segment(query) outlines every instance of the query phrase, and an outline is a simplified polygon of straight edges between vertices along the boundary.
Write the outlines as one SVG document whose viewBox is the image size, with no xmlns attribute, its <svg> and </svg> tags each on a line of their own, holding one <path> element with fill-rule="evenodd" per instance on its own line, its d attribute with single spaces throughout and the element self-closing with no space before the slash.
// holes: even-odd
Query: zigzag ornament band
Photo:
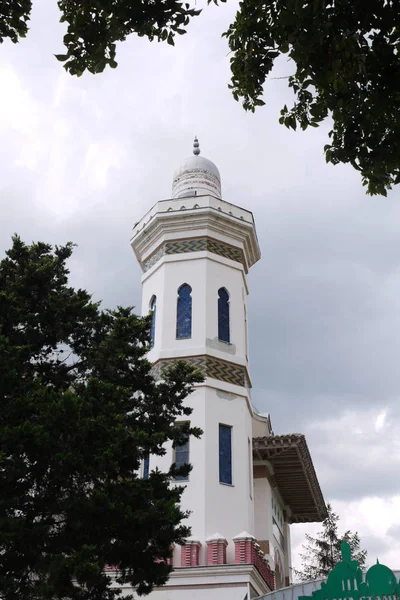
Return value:
<svg viewBox="0 0 400 600">
<path fill-rule="evenodd" d="M 152 253 L 144 263 L 144 272 L 148 271 L 152 266 L 158 262 L 162 256 L 203 251 L 208 251 L 228 259 L 233 260 L 242 264 L 247 272 L 247 267 L 245 261 L 243 252 L 241 249 L 224 242 L 205 236 L 204 237 L 180 239 L 165 242 Z"/>
<path fill-rule="evenodd" d="M 222 381 L 243 387 L 249 387 L 249 379 L 247 373 L 246 367 L 210 356 L 206 355 L 193 356 L 170 359 L 162 359 L 153 364 L 152 374 L 155 379 L 160 379 L 163 369 L 174 364 L 178 360 L 183 360 L 196 367 L 202 372 L 204 376 Z"/>
</svg>

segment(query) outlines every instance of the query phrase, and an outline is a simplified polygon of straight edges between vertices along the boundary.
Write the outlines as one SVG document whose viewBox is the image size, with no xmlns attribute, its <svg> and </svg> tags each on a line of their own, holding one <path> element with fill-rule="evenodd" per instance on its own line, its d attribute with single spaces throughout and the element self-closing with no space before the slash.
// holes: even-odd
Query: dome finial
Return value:
<svg viewBox="0 0 400 600">
<path fill-rule="evenodd" d="M 199 144 L 197 136 L 194 137 L 193 148 L 193 154 L 196 156 L 200 155 L 200 151 Z"/>
<path fill-rule="evenodd" d="M 184 160 L 174 174 L 173 180 L 172 195 L 173 199 L 186 197 L 203 196 L 210 195 L 220 199 L 221 197 L 221 179 L 218 169 L 214 163 L 203 156 L 199 156 L 200 152 L 199 143 L 196 135 L 193 144 L 193 154 Z"/>
</svg>

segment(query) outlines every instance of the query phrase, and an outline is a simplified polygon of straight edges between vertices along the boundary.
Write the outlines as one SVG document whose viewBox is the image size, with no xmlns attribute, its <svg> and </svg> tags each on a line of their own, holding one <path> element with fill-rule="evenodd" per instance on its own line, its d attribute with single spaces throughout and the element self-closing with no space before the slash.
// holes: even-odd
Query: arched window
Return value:
<svg viewBox="0 0 400 600">
<path fill-rule="evenodd" d="M 155 340 L 155 336 L 156 314 L 156 296 L 153 296 L 150 303 L 151 320 L 150 337 L 151 337 L 150 348 L 154 347 Z"/>
<path fill-rule="evenodd" d="M 191 294 L 192 290 L 191 286 L 185 283 L 178 289 L 177 310 L 176 335 L 176 339 L 180 339 L 191 338 L 192 326 L 192 299 Z"/>
<path fill-rule="evenodd" d="M 220 288 L 218 291 L 218 336 L 219 340 L 230 343 L 230 333 L 229 294 L 225 288 Z"/>
</svg>

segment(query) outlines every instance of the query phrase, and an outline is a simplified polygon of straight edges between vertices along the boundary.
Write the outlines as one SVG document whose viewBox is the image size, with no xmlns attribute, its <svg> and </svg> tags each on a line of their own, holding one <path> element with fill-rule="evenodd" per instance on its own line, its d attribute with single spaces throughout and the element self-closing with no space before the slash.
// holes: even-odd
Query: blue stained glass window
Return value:
<svg viewBox="0 0 400 600">
<path fill-rule="evenodd" d="M 189 437 L 186 442 L 181 445 L 177 445 L 175 448 L 175 463 L 177 468 L 181 467 L 189 463 Z M 184 475 L 177 475 L 174 480 L 181 481 L 188 481 L 188 475 L 182 476 Z"/>
<path fill-rule="evenodd" d="M 229 302 L 229 294 L 225 288 L 220 288 L 218 291 L 218 337 L 220 341 L 230 342 L 230 325 Z"/>
<path fill-rule="evenodd" d="M 219 424 L 219 479 L 220 483 L 232 484 L 232 429 L 230 426 Z"/>
<path fill-rule="evenodd" d="M 192 290 L 191 286 L 187 284 L 183 284 L 178 290 L 177 311 L 176 339 L 180 339 L 191 338 L 192 328 L 192 299 L 191 294 Z"/>
<path fill-rule="evenodd" d="M 143 479 L 148 479 L 149 477 L 149 456 L 147 456 L 144 458 L 143 469 Z"/>
<path fill-rule="evenodd" d="M 150 344 L 150 348 L 154 348 L 155 338 L 156 314 L 156 296 L 153 296 L 150 305 L 150 310 L 152 314 L 151 322 L 150 335 L 151 339 Z"/>
</svg>

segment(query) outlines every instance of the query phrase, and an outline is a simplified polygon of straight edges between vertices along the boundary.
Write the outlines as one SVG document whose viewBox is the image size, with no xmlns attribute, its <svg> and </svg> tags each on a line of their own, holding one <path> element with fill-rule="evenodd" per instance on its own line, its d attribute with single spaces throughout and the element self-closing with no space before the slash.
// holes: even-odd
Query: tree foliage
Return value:
<svg viewBox="0 0 400 600">
<path fill-rule="evenodd" d="M 70 74 L 80 76 L 86 69 L 92 73 L 101 73 L 107 65 L 113 68 L 117 67 L 116 56 L 116 42 L 125 40 L 130 34 L 135 33 L 140 36 L 145 36 L 150 40 L 166 41 L 173 46 L 175 34 L 184 34 L 190 18 L 199 15 L 201 11 L 190 7 L 190 3 L 177 0 L 58 0 L 57 4 L 61 12 L 60 22 L 67 24 L 67 31 L 63 38 L 65 49 L 64 53 L 55 55 L 58 60 L 64 62 L 64 67 Z M 7 37 L 16 43 L 19 37 L 26 37 L 32 8 L 32 0 L 5 0 L 0 5 L 0 43 Z"/>
<path fill-rule="evenodd" d="M 108 64 L 111 68 L 117 67 L 116 57 L 116 42 L 125 40 L 128 35 L 135 33 L 140 36 L 145 36 L 150 40 L 166 41 L 170 44 L 174 45 L 174 35 L 186 33 L 184 28 L 188 25 L 190 17 L 198 15 L 201 11 L 190 8 L 189 4 L 176 0 L 96 0 L 85 2 L 74 0 L 59 0 L 58 5 L 62 13 L 61 22 L 66 22 L 68 27 L 64 42 L 67 52 L 61 55 L 57 55 L 58 60 L 65 61 L 65 67 L 71 74 L 80 76 L 86 68 L 92 73 L 101 73 Z"/>
<path fill-rule="evenodd" d="M 339 535 L 338 528 L 339 516 L 333 510 L 330 504 L 327 504 L 327 509 L 328 515 L 322 524 L 323 528 L 316 538 L 306 534 L 307 543 L 303 547 L 304 552 L 300 555 L 302 560 L 302 570 L 295 570 L 295 575 L 302 581 L 308 581 L 327 577 L 330 572 L 341 558 L 340 546 L 343 540 L 349 543 L 351 550 L 352 558 L 358 561 L 361 569 L 365 568 L 367 552 L 360 549 L 360 539 L 357 532 L 353 533 L 346 531 L 343 535 Z"/>
<path fill-rule="evenodd" d="M 283 57 L 289 60 L 293 72 L 288 78 L 288 87 L 295 96 L 292 107 L 285 105 L 281 111 L 280 122 L 292 130 L 318 126 L 329 117 L 332 125 L 324 150 L 326 161 L 333 164 L 350 163 L 360 174 L 368 193 L 386 195 L 393 185 L 400 182 L 400 3 L 395 0 L 241 0 L 235 20 L 225 33 L 231 52 L 232 92 L 236 100 L 242 99 L 244 109 L 253 111 L 263 104 L 264 85 L 277 59 Z M 65 53 L 56 55 L 69 73 L 80 76 L 86 69 L 93 73 L 102 72 L 106 66 L 116 67 L 116 42 L 125 40 L 131 33 L 174 44 L 175 34 L 184 34 L 190 19 L 202 12 L 181 0 L 58 0 L 62 20 L 68 26 L 64 39 Z M 32 0 L 5 0 L 0 5 L 0 42 L 7 37 L 14 42 L 26 35 Z"/>
<path fill-rule="evenodd" d="M 148 454 L 164 455 L 166 442 L 181 443 L 187 435 L 201 435 L 197 428 L 175 426 L 176 419 L 192 412 L 182 403 L 202 376 L 186 363 L 179 363 L 165 374 L 162 381 L 154 382 L 146 355 L 149 348 L 149 319 L 136 316 L 131 309 L 101 310 L 86 291 L 69 287 L 66 263 L 73 249 L 71 244 L 55 248 L 43 243 L 25 244 L 15 236 L 12 247 L 0 263 L 0 596 L 4 600 L 57 600 L 112 600 L 119 592 L 108 588 L 109 578 L 103 567 L 118 564 L 118 581 L 136 586 L 140 594 L 166 582 L 170 569 L 165 560 L 171 556 L 171 544 L 182 542 L 191 532 L 181 521 L 186 517 L 179 504 L 183 488 L 170 486 L 171 476 L 177 472 L 172 466 L 170 472 L 153 471 L 146 481 L 137 475 L 142 461 Z"/>
<path fill-rule="evenodd" d="M 333 123 L 329 136 L 330 142 L 324 146 L 326 161 L 334 164 L 349 163 L 361 173 L 363 183 L 371 194 L 386 194 L 387 189 L 400 182 L 400 64 L 398 51 L 400 42 L 400 3 L 395 0 L 242 0 L 234 22 L 226 33 L 233 55 L 231 62 L 233 95 L 237 99 L 242 98 L 244 108 L 250 110 L 262 104 L 263 86 L 278 57 L 285 56 L 290 59 L 293 71 L 287 82 L 296 99 L 291 109 L 284 105 L 279 121 L 294 130 L 298 124 L 304 131 L 309 126 L 316 127 L 329 116 Z"/>
<path fill-rule="evenodd" d="M 17 43 L 20 38 L 24 38 L 26 35 L 28 30 L 27 23 L 30 17 L 32 6 L 31 0 L 3 0 L 0 5 L 0 43 L 4 41 L 4 38 L 10 38 L 12 42 Z"/>
</svg>

